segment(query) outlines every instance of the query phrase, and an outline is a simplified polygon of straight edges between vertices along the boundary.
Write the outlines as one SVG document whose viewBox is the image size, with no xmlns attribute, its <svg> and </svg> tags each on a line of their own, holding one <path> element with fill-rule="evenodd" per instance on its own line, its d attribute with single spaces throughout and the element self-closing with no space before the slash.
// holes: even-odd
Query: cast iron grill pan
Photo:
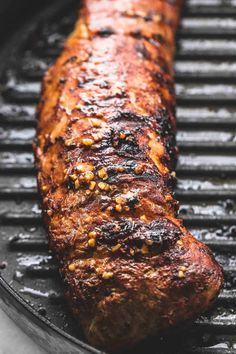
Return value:
<svg viewBox="0 0 236 354">
<path fill-rule="evenodd" d="M 232 0 L 187 0 L 178 37 L 178 47 L 175 64 L 176 78 L 178 129 L 177 137 L 180 153 L 177 173 L 178 183 L 176 190 L 177 199 L 181 202 L 180 214 L 193 234 L 208 245 L 213 251 L 218 262 L 223 266 L 225 274 L 225 286 L 214 308 L 208 313 L 195 321 L 160 338 L 151 340 L 140 345 L 134 352 L 138 354 L 183 353 L 236 353 L 236 150 L 236 2 Z M 82 343 L 84 339 L 78 327 L 69 314 L 62 296 L 62 285 L 58 276 L 57 267 L 47 247 L 47 241 L 41 218 L 33 163 L 32 142 L 35 132 L 35 107 L 39 96 L 40 84 L 43 73 L 59 53 L 67 36 L 72 29 L 77 15 L 78 1 L 56 1 L 56 3 L 34 19 L 13 37 L 1 53 L 0 160 L 0 265 L 2 278 L 0 278 L 1 304 L 7 312 L 51 353 L 92 353 L 96 351 Z"/>
</svg>

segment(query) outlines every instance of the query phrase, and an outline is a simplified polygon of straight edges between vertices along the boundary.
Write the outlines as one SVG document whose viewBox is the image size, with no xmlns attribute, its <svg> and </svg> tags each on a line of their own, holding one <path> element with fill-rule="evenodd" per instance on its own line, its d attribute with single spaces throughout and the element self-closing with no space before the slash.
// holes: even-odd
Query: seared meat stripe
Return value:
<svg viewBox="0 0 236 354">
<path fill-rule="evenodd" d="M 42 95 L 38 111 L 38 126 L 35 150 L 39 189 L 42 195 L 44 220 L 48 230 L 50 245 L 59 260 L 60 270 L 66 286 L 66 296 L 74 314 L 79 319 L 89 343 L 102 349 L 113 350 L 130 346 L 144 338 L 170 326 L 191 318 L 206 310 L 217 295 L 222 284 L 222 272 L 208 248 L 193 237 L 176 217 L 178 205 L 173 198 L 176 157 L 175 132 L 176 128 L 172 65 L 175 45 L 174 38 L 180 14 L 182 0 L 84 0 L 79 19 L 59 58 L 46 74 L 43 83 Z"/>
</svg>

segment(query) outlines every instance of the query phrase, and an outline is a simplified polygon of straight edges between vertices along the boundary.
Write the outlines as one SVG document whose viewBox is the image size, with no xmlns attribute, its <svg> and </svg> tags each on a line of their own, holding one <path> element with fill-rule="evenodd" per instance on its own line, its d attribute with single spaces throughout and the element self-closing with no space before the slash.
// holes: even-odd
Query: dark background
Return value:
<svg viewBox="0 0 236 354">
<path fill-rule="evenodd" d="M 0 0 L 0 39 L 1 45 L 6 41 L 10 34 L 18 28 L 25 20 L 30 18 L 33 14 L 40 10 L 45 6 L 58 0 Z"/>
</svg>

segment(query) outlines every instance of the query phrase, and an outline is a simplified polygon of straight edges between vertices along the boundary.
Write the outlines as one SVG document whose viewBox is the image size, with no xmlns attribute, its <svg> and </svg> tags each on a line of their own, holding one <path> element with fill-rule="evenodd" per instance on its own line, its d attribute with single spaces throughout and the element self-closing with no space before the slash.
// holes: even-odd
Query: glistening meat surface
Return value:
<svg viewBox="0 0 236 354">
<path fill-rule="evenodd" d="M 38 126 L 35 150 L 39 189 L 42 195 L 44 220 L 48 230 L 50 245 L 59 261 L 60 269 L 66 288 L 66 296 L 75 317 L 79 319 L 89 343 L 99 348 L 113 350 L 127 347 L 170 326 L 194 317 L 206 310 L 217 295 L 223 282 L 221 269 L 206 246 L 194 239 L 176 216 L 178 205 L 173 196 L 177 151 L 175 143 L 175 132 L 176 128 L 172 65 L 175 45 L 175 34 L 179 19 L 182 1 L 176 0 L 84 0 L 75 29 L 67 41 L 61 55 L 45 75 L 41 99 L 38 110 Z"/>
</svg>

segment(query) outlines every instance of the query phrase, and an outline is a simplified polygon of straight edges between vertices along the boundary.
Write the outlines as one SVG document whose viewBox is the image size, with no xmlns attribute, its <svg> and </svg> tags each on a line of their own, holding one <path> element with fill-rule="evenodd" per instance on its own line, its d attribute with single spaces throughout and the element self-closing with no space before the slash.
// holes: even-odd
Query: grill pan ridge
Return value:
<svg viewBox="0 0 236 354">
<path fill-rule="evenodd" d="M 176 195 L 181 205 L 180 214 L 192 233 L 199 239 L 209 245 L 225 272 L 225 286 L 214 307 L 210 312 L 199 318 L 192 324 L 176 329 L 160 338 L 151 340 L 140 345 L 134 352 L 138 354 L 195 353 L 236 353 L 236 156 L 236 2 L 232 0 L 186 0 L 181 26 L 178 36 L 178 45 L 175 63 L 177 99 L 178 133 L 177 138 L 180 154 L 177 172 L 178 181 Z M 32 142 L 35 132 L 35 107 L 39 96 L 40 84 L 43 73 L 59 53 L 65 39 L 72 29 L 77 15 L 78 1 L 58 1 L 38 15 L 12 38 L 1 53 L 0 134 L 0 306 L 50 353 L 102 353 L 83 343 L 83 336 L 70 316 L 64 302 L 56 264 L 47 248 L 47 239 L 42 224 L 33 163 Z"/>
</svg>

